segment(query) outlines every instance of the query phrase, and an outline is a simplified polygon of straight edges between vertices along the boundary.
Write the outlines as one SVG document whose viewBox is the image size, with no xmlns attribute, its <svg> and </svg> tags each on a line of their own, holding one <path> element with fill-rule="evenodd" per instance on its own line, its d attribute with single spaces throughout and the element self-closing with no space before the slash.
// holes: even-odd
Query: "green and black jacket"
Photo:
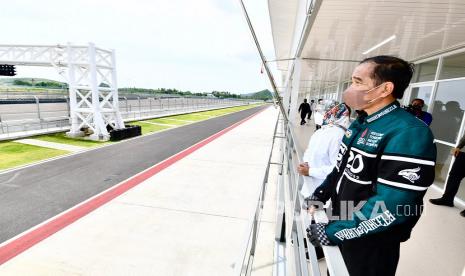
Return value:
<svg viewBox="0 0 465 276">
<path fill-rule="evenodd" d="M 340 219 L 332 218 L 326 228 L 326 233 L 331 241 L 337 245 L 347 241 L 364 239 L 375 243 L 380 242 L 401 242 L 407 240 L 413 227 L 419 219 L 423 205 L 423 198 L 427 189 L 434 181 L 434 169 L 436 157 L 436 148 L 433 142 L 433 136 L 427 125 L 401 108 L 400 104 L 396 101 L 370 116 L 360 116 L 348 129 L 341 145 L 336 166 L 323 183 L 316 190 L 312 197 L 324 202 L 331 199 L 332 214 Z M 348 204 L 359 208 L 354 212 L 348 211 Z"/>
</svg>

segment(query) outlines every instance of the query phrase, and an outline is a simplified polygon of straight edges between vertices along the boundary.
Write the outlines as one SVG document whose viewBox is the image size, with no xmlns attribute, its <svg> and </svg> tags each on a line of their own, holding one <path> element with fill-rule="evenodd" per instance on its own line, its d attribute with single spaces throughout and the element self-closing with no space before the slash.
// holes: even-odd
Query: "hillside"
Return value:
<svg viewBox="0 0 465 276">
<path fill-rule="evenodd" d="M 60 82 L 53 80 L 41 78 L 0 78 L 0 86 L 26 86 L 30 87 L 32 86 L 36 87 L 51 88 L 62 88 L 67 87 L 67 84 L 63 82 Z"/>
<path fill-rule="evenodd" d="M 242 94 L 243 97 L 251 98 L 255 99 L 266 100 L 271 100 L 273 97 L 271 91 L 270 91 L 267 89 L 263 90 L 257 92 L 254 92 L 246 94 Z"/>
</svg>

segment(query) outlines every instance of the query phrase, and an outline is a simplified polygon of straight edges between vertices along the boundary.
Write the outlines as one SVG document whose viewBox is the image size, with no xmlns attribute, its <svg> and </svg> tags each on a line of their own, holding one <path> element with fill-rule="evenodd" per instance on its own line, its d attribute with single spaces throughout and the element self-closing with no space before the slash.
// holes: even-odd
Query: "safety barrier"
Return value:
<svg viewBox="0 0 465 276">
<path fill-rule="evenodd" d="M 252 266 L 258 232 L 261 210 L 263 206 L 264 192 L 268 179 L 269 168 L 271 164 L 280 165 L 277 192 L 278 202 L 275 239 L 274 276 L 292 275 L 305 276 L 310 275 L 314 276 L 325 275 L 327 271 L 321 272 L 314 246 L 307 240 L 306 229 L 310 222 L 311 217 L 302 207 L 302 199 L 299 192 L 303 184 L 303 177 L 297 173 L 297 165 L 302 163 L 302 155 L 296 150 L 295 134 L 291 126 L 282 119 L 278 119 L 275 129 L 274 139 L 281 139 L 280 162 L 271 163 L 271 153 L 264 180 L 262 184 L 258 203 L 250 224 L 245 244 L 240 254 L 239 260 L 236 264 L 236 275 L 253 275 Z M 326 265 L 330 275 L 341 276 L 349 276 L 348 272 L 338 246 L 323 246 Z M 319 223 L 327 223 L 328 219 L 324 211 L 320 210 L 313 213 L 313 219 Z M 309 259 L 305 256 L 308 251 Z"/>
<path fill-rule="evenodd" d="M 5 108 L 7 105 L 0 106 L 0 140 L 5 140 L 21 138 L 35 135 L 58 132 L 68 131 L 70 127 L 69 116 L 69 106 L 65 103 L 57 104 L 56 108 L 51 109 L 49 104 L 44 105 L 39 97 L 33 97 L 35 104 L 29 104 L 28 110 L 24 108 L 20 109 L 15 105 L 9 105 L 11 108 Z M 196 112 L 245 105 L 253 103 L 253 101 L 222 99 L 194 98 L 169 98 L 158 99 L 136 97 L 120 101 L 120 110 L 122 118 L 126 122 L 156 118 L 166 116 Z"/>
</svg>

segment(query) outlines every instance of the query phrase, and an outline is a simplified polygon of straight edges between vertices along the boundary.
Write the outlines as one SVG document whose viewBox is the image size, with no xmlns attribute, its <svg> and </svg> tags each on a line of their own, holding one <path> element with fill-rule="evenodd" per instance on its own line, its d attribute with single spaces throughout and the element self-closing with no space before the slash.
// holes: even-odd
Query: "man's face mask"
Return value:
<svg viewBox="0 0 465 276">
<path fill-rule="evenodd" d="M 376 93 L 372 93 L 373 92 L 382 85 L 385 83 L 383 83 L 371 89 L 367 90 L 357 90 L 351 86 L 348 87 L 343 93 L 343 101 L 351 108 L 355 110 L 362 110 L 379 99 L 380 99 L 384 97 L 380 96 L 383 92 L 383 91 L 377 93 L 377 95 L 377 96 L 372 97 L 367 99 L 367 95 Z"/>
</svg>

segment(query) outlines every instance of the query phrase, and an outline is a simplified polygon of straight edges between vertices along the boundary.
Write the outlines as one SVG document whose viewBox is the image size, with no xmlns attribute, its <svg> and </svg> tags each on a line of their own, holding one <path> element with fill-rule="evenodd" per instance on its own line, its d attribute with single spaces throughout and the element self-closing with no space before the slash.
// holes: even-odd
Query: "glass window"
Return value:
<svg viewBox="0 0 465 276">
<path fill-rule="evenodd" d="M 437 182 L 438 186 L 443 187 L 445 183 L 448 173 L 452 160 L 451 149 L 453 148 L 446 145 L 440 143 L 436 143 L 437 149 L 437 156 L 435 170 L 435 181 Z"/>
<path fill-rule="evenodd" d="M 435 78 L 438 62 L 437 58 L 436 60 L 433 60 L 419 64 L 415 65 L 415 69 L 413 79 L 412 77 L 412 82 L 418 82 L 433 81 Z"/>
<path fill-rule="evenodd" d="M 439 79 L 447 79 L 454 78 L 465 77 L 465 53 L 461 53 L 461 54 L 454 55 L 447 57 L 444 58 L 440 74 Z"/>
<path fill-rule="evenodd" d="M 420 87 L 413 87 L 412 90 L 410 99 L 409 103 L 411 103 L 413 99 L 419 98 L 424 100 L 424 106 L 423 110 L 426 111 L 427 111 L 429 102 L 431 97 L 432 91 L 432 86 L 422 86 Z"/>
<path fill-rule="evenodd" d="M 434 100 L 432 113 L 433 119 L 431 126 L 430 126 L 436 139 L 456 144 L 460 127 L 462 120 L 465 107 L 465 80 L 439 82 L 436 96 Z"/>
</svg>

